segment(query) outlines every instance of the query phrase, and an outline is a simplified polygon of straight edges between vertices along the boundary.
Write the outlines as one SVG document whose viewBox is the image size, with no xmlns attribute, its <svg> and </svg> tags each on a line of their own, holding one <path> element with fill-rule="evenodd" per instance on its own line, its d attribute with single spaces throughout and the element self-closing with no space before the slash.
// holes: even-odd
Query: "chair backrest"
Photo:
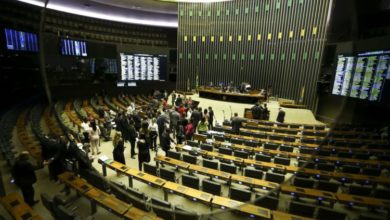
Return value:
<svg viewBox="0 0 390 220">
<path fill-rule="evenodd" d="M 274 135 L 270 135 L 269 138 L 271 140 L 281 140 L 279 141 L 283 140 L 284 137 L 282 136 Z"/>
<path fill-rule="evenodd" d="M 49 195 L 45 193 L 41 193 L 40 195 L 42 203 L 55 219 L 56 215 L 54 211 L 54 204 L 53 200 Z"/>
<path fill-rule="evenodd" d="M 248 168 L 245 168 L 244 175 L 247 177 L 249 177 L 258 179 L 262 179 L 263 177 L 263 173 L 262 171 Z"/>
<path fill-rule="evenodd" d="M 257 206 L 264 207 L 262 208 L 267 208 L 271 210 L 277 210 L 279 202 L 279 199 L 275 197 L 269 196 L 265 196 L 257 194 L 256 195 L 256 199 L 254 203 Z M 260 197 L 262 198 L 259 198 Z"/>
<path fill-rule="evenodd" d="M 356 174 L 360 173 L 360 167 L 356 166 L 348 165 L 343 165 L 342 168 L 342 172 L 347 173 Z"/>
<path fill-rule="evenodd" d="M 290 146 L 280 146 L 279 149 L 280 151 L 289 152 L 293 152 L 294 148 Z"/>
<path fill-rule="evenodd" d="M 362 213 L 364 214 L 360 214 L 358 218 L 358 220 L 384 220 L 387 218 L 376 217 L 378 216 L 372 216 L 372 214 L 370 213 Z"/>
<path fill-rule="evenodd" d="M 175 182 L 175 172 L 167 169 L 165 168 L 160 168 L 160 177 L 166 180 L 170 181 Z"/>
<path fill-rule="evenodd" d="M 154 212 L 155 212 L 157 216 L 167 220 L 173 220 L 174 218 L 172 207 L 170 202 L 165 201 L 155 198 L 152 197 L 151 200 L 152 208 Z"/>
<path fill-rule="evenodd" d="M 349 194 L 357 195 L 362 196 L 369 196 L 371 195 L 372 187 L 363 186 L 351 185 L 349 187 Z"/>
<path fill-rule="evenodd" d="M 146 203 L 147 198 L 145 194 L 144 193 L 137 190 L 133 188 L 126 188 L 126 192 L 128 193 L 127 197 L 129 197 L 126 199 L 130 199 L 130 203 L 134 206 L 138 208 L 143 210 L 148 211 L 147 202 Z"/>
<path fill-rule="evenodd" d="M 231 143 L 236 144 L 242 145 L 244 141 L 243 139 L 236 138 L 232 138 L 230 141 Z"/>
<path fill-rule="evenodd" d="M 183 155 L 183 161 L 191 164 L 197 164 L 197 157 L 195 156 L 184 154 Z"/>
<path fill-rule="evenodd" d="M 199 143 L 196 141 L 188 140 L 187 143 L 187 145 L 194 147 L 199 147 Z"/>
<path fill-rule="evenodd" d="M 327 171 L 331 172 L 334 171 L 335 167 L 334 164 L 320 163 L 317 164 L 317 169 L 320 170 Z"/>
<path fill-rule="evenodd" d="M 279 147 L 279 145 L 274 143 L 265 143 L 264 145 L 264 149 L 275 150 Z"/>
<path fill-rule="evenodd" d="M 211 151 L 213 151 L 214 148 L 213 145 L 204 143 L 202 143 L 200 147 L 202 150 Z"/>
<path fill-rule="evenodd" d="M 145 163 L 143 164 L 144 172 L 152 175 L 157 176 L 157 170 L 156 166 L 148 164 L 149 163 Z"/>
<path fill-rule="evenodd" d="M 267 155 L 260 154 L 256 154 L 255 156 L 255 160 L 260 161 L 267 162 L 271 162 L 271 157 Z"/>
<path fill-rule="evenodd" d="M 244 142 L 244 145 L 247 146 L 251 147 L 255 147 L 259 146 L 260 142 L 256 141 L 248 140 Z"/>
<path fill-rule="evenodd" d="M 230 191 L 230 198 L 234 200 L 237 200 L 243 202 L 247 202 L 251 200 L 251 191 L 246 190 L 242 189 L 235 188 L 231 188 Z"/>
<path fill-rule="evenodd" d="M 226 172 L 234 174 L 236 174 L 237 170 L 237 167 L 234 165 L 227 164 L 223 163 L 221 163 L 220 166 L 220 170 Z"/>
<path fill-rule="evenodd" d="M 192 176 L 185 174 L 184 173 L 181 177 L 182 183 L 184 186 L 187 186 L 195 189 L 199 189 L 199 185 L 200 181 L 198 177 L 196 176 Z"/>
<path fill-rule="evenodd" d="M 333 209 L 322 207 L 321 206 L 318 210 L 317 217 L 316 219 L 323 220 L 330 220 L 328 219 L 335 220 L 345 220 L 346 218 L 346 214 L 341 212 L 335 211 Z"/>
<path fill-rule="evenodd" d="M 306 204 L 300 203 L 293 201 L 291 201 L 289 207 L 289 213 L 292 214 L 300 216 L 303 216 L 308 218 L 312 218 L 314 214 L 315 210 L 316 207 L 312 205 L 308 205 Z"/>
<path fill-rule="evenodd" d="M 298 187 L 309 188 L 313 188 L 315 181 L 311 179 L 298 177 L 295 177 L 294 180 L 293 185 Z"/>
<path fill-rule="evenodd" d="M 232 155 L 232 151 L 233 153 L 232 149 L 223 147 L 222 147 L 218 149 L 218 152 L 222 154 L 228 155 Z"/>
<path fill-rule="evenodd" d="M 248 152 L 242 151 L 234 151 L 234 155 L 235 157 L 239 157 L 244 159 L 248 159 L 248 154 L 249 156 Z"/>
<path fill-rule="evenodd" d="M 105 192 L 109 192 L 110 191 L 110 187 L 108 182 L 104 176 L 103 176 L 99 173 L 93 171 L 91 172 L 90 172 L 87 179 L 86 179 L 88 183 L 92 184 L 92 185 L 101 190 Z"/>
<path fill-rule="evenodd" d="M 299 152 L 302 154 L 313 154 L 314 153 L 314 149 L 310 148 L 305 148 L 303 147 L 299 149 Z"/>
<path fill-rule="evenodd" d="M 267 172 L 266 175 L 265 179 L 268 181 L 274 182 L 276 183 L 280 183 L 284 182 L 284 180 L 285 176 L 280 174 L 270 173 Z"/>
<path fill-rule="evenodd" d="M 218 169 L 218 162 L 210 161 L 212 160 L 203 159 L 202 162 L 202 166 L 213 169 Z"/>
<path fill-rule="evenodd" d="M 223 142 L 225 141 L 225 138 L 222 136 L 216 136 L 218 135 L 214 136 L 214 138 L 216 141 Z"/>
<path fill-rule="evenodd" d="M 336 193 L 338 190 L 339 189 L 340 183 L 331 182 L 323 180 L 319 180 L 316 188 L 320 190 L 328 191 Z"/>
<path fill-rule="evenodd" d="M 174 159 L 179 160 L 181 160 L 181 153 L 177 152 L 175 152 L 170 150 L 167 152 L 167 156 Z"/>
<path fill-rule="evenodd" d="M 219 183 L 214 182 L 210 180 L 204 179 L 202 182 L 202 190 L 206 192 L 210 193 L 214 195 L 221 195 L 221 184 Z"/>
<path fill-rule="evenodd" d="M 200 218 L 199 214 L 195 212 L 185 209 L 179 206 L 175 206 L 175 220 L 179 220 L 183 219 L 188 220 L 199 220 Z"/>
<path fill-rule="evenodd" d="M 376 189 L 374 192 L 374 196 L 377 198 L 384 199 L 389 199 L 390 197 L 390 189 L 386 188 L 387 189 L 377 188 Z"/>
<path fill-rule="evenodd" d="M 274 158 L 274 163 L 288 166 L 290 165 L 290 160 L 289 158 L 285 158 L 276 156 Z"/>
<path fill-rule="evenodd" d="M 362 174 L 372 176 L 380 176 L 381 172 L 381 169 L 373 168 L 363 168 L 362 173 Z"/>
<path fill-rule="evenodd" d="M 74 213 L 62 205 L 57 205 L 59 206 L 55 206 L 54 209 L 57 217 L 56 220 L 70 220 L 81 219 L 80 216 L 78 216 Z"/>
</svg>

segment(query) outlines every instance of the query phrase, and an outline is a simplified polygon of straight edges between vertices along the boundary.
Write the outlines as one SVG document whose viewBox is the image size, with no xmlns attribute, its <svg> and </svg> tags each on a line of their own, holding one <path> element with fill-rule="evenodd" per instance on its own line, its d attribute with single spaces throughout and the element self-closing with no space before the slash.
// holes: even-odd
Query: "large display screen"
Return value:
<svg viewBox="0 0 390 220">
<path fill-rule="evenodd" d="M 149 80 L 152 81 L 163 81 L 166 79 L 167 65 L 167 55 L 136 54 L 132 54 L 120 53 L 121 67 L 121 72 L 118 80 L 127 81 Z"/>
<path fill-rule="evenodd" d="M 37 34 L 26 32 L 16 30 L 12 29 L 6 29 L 8 28 L 4 29 L 4 30 L 6 42 L 6 46 L 8 50 L 20 51 L 37 52 L 38 52 L 38 39 Z"/>
<path fill-rule="evenodd" d="M 61 53 L 62 55 L 75 56 L 79 56 L 86 57 L 87 55 L 87 48 L 86 43 L 85 41 L 81 41 L 68 39 L 61 39 Z"/>
<path fill-rule="evenodd" d="M 336 72 L 332 92 L 332 94 L 372 101 L 381 101 L 382 92 L 385 86 L 386 80 L 390 80 L 390 51 L 376 51 L 372 52 L 362 53 L 352 56 L 348 56 L 340 55 L 338 56 Z"/>
</svg>

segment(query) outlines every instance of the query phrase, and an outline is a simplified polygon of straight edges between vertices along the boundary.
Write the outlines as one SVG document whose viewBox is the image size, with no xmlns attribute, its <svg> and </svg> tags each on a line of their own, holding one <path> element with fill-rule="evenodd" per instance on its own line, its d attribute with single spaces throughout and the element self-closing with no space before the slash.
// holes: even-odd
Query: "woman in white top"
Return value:
<svg viewBox="0 0 390 220">
<path fill-rule="evenodd" d="M 151 145 L 152 150 L 157 151 L 157 144 L 158 130 L 158 126 L 156 122 L 156 118 L 153 118 L 152 121 L 149 126 L 148 129 L 150 133 Z"/>
<path fill-rule="evenodd" d="M 90 144 L 92 150 L 92 154 L 95 155 L 95 149 L 98 155 L 99 153 L 100 155 L 100 150 L 99 152 L 98 147 L 100 136 L 100 132 L 101 134 L 99 127 L 97 126 L 95 121 L 93 121 L 89 124 L 91 125 L 91 129 L 89 130 Z"/>
</svg>

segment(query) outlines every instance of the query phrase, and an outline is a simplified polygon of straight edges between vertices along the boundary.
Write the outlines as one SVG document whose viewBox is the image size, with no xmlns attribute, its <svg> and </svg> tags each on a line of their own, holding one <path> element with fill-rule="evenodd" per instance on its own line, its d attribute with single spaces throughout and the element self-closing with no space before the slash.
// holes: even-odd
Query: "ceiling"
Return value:
<svg viewBox="0 0 390 220">
<path fill-rule="evenodd" d="M 120 22 L 154 26 L 160 26 L 164 27 L 177 28 L 178 24 L 177 11 L 178 3 L 162 2 L 155 0 L 49 0 L 47 8 L 51 9 L 84 16 Z M 45 0 L 16 0 L 18 1 L 43 7 Z"/>
</svg>

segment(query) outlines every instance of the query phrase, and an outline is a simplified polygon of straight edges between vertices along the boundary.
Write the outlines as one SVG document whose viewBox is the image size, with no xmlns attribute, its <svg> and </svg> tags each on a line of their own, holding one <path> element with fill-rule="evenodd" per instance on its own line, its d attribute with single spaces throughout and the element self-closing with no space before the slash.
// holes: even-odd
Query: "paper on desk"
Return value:
<svg viewBox="0 0 390 220">
<path fill-rule="evenodd" d="M 106 155 L 102 155 L 99 157 L 99 161 L 100 160 L 104 162 L 109 159 Z"/>
<path fill-rule="evenodd" d="M 191 151 L 189 150 L 192 150 L 192 147 L 188 145 L 185 145 L 184 144 L 183 149 Z"/>
</svg>

